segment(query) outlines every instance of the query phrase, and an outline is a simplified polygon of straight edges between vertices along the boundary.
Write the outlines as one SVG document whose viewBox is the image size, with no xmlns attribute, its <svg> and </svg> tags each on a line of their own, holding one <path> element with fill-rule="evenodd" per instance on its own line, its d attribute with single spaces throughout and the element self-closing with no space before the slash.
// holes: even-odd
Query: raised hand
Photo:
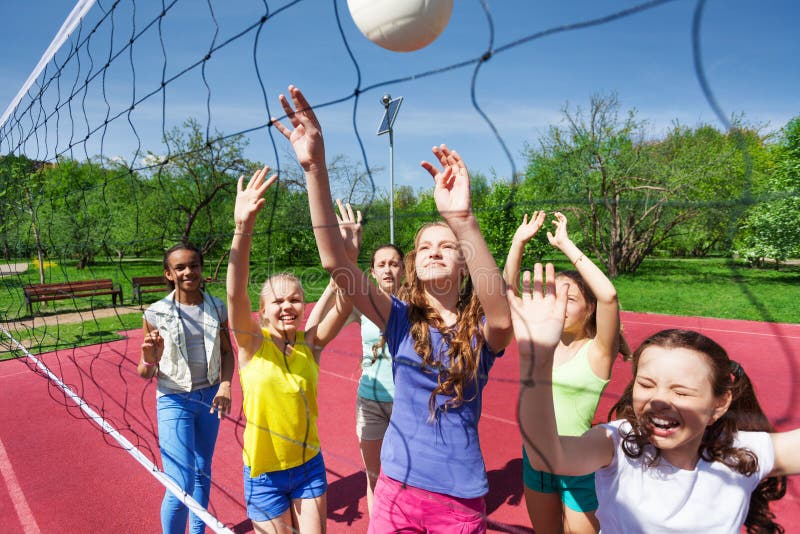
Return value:
<svg viewBox="0 0 800 534">
<path fill-rule="evenodd" d="M 527 212 L 524 216 L 523 221 L 517 229 L 513 237 L 512 242 L 527 244 L 535 235 L 544 223 L 546 214 L 545 211 L 533 211 L 529 222 Z"/>
<path fill-rule="evenodd" d="M 551 245 L 561 250 L 563 250 L 565 246 L 571 242 L 567 232 L 567 218 L 560 212 L 554 212 L 555 220 L 551 221 L 555 226 L 555 233 L 547 232 L 548 239 Z"/>
<path fill-rule="evenodd" d="M 276 174 L 265 180 L 270 168 L 267 166 L 255 172 L 249 181 L 246 187 L 243 186 L 244 181 L 244 177 L 240 176 L 237 186 L 237 193 L 235 201 L 234 214 L 234 220 L 237 228 L 252 229 L 257 215 L 265 203 L 264 194 L 271 185 L 278 179 Z"/>
<path fill-rule="evenodd" d="M 291 84 L 288 90 L 292 101 L 291 105 L 285 95 L 279 95 L 280 102 L 287 117 L 293 126 L 293 130 L 288 129 L 275 118 L 271 116 L 270 120 L 274 127 L 289 140 L 295 151 L 298 161 L 305 171 L 311 171 L 316 167 L 325 165 L 324 143 L 320 124 L 313 110 L 300 90 Z"/>
<path fill-rule="evenodd" d="M 526 271 L 523 275 L 521 297 L 516 296 L 512 289 L 507 289 L 507 298 L 511 309 L 512 321 L 521 356 L 529 357 L 534 355 L 534 349 L 540 349 L 552 356 L 552 352 L 560 341 L 565 319 L 568 284 L 563 284 L 557 287 L 555 281 L 555 273 L 553 265 L 548 263 L 546 267 L 546 279 L 543 279 L 543 264 L 537 263 L 534 268 L 533 287 L 531 287 L 530 271 Z"/>
<path fill-rule="evenodd" d="M 354 212 L 350 204 L 343 204 L 341 200 L 337 199 L 336 203 L 338 208 L 337 220 L 342 238 L 344 243 L 347 256 L 353 261 L 357 261 L 360 250 L 362 238 L 362 214 L 360 210 Z"/>
<path fill-rule="evenodd" d="M 456 150 L 451 150 L 443 144 L 438 147 L 433 147 L 432 151 L 439 161 L 442 167 L 441 172 L 432 164 L 426 161 L 421 162 L 421 166 L 429 172 L 435 181 L 434 197 L 438 211 L 447 222 L 456 222 L 471 215 L 471 203 L 469 175 L 465 164 Z"/>
<path fill-rule="evenodd" d="M 141 354 L 142 360 L 148 364 L 158 364 L 162 356 L 164 347 L 164 340 L 157 329 L 153 329 L 145 334 L 141 347 Z"/>
</svg>

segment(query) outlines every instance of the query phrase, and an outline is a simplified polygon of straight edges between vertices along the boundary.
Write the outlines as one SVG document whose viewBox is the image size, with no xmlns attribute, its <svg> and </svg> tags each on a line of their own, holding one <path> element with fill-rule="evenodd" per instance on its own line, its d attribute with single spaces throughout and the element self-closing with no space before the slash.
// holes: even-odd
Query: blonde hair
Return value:
<svg viewBox="0 0 800 534">
<path fill-rule="evenodd" d="M 271 275 L 264 283 L 260 291 L 259 298 L 259 323 L 263 326 L 268 326 L 268 325 L 264 318 L 265 302 L 266 298 L 273 293 L 273 286 L 278 282 L 283 281 L 295 284 L 301 295 L 304 303 L 306 296 L 301 280 L 295 274 L 288 272 L 282 272 Z"/>
<path fill-rule="evenodd" d="M 410 332 L 414 342 L 414 349 L 420 356 L 425 366 L 439 370 L 437 386 L 430 395 L 429 404 L 431 419 L 435 416 L 436 404 L 436 396 L 440 394 L 452 397 L 445 403 L 444 409 L 459 407 L 465 401 L 464 390 L 468 383 L 476 380 L 480 356 L 484 343 L 483 335 L 479 326 L 483 313 L 479 300 L 473 291 L 472 283 L 468 273 L 460 282 L 456 325 L 452 328 L 447 327 L 440 316 L 428 303 L 423 286 L 417 275 L 415 261 L 420 238 L 423 232 L 432 227 L 450 228 L 445 222 L 436 222 L 423 225 L 416 234 L 414 241 L 414 249 L 407 254 L 405 260 L 405 282 L 399 297 L 409 303 L 408 315 L 411 326 Z M 435 360 L 430 333 L 430 327 L 438 328 L 449 347 L 447 352 L 448 368 L 444 368 L 441 361 Z"/>
</svg>

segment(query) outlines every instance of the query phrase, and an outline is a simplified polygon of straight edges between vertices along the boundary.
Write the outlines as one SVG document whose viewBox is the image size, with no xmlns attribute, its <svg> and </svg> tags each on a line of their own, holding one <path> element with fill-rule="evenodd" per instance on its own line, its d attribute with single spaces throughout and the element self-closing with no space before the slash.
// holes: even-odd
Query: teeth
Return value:
<svg viewBox="0 0 800 534">
<path fill-rule="evenodd" d="M 669 428 L 677 425 L 678 423 L 672 420 L 656 416 L 651 416 L 650 421 L 655 425 L 660 427 Z"/>
</svg>

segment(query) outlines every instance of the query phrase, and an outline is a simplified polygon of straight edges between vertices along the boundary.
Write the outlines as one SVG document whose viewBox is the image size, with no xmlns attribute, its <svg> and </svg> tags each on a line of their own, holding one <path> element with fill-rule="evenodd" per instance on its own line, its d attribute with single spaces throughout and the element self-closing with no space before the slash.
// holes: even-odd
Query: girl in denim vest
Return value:
<svg viewBox="0 0 800 534">
<path fill-rule="evenodd" d="M 171 291 L 169 295 L 153 304 L 145 311 L 143 323 L 144 335 L 138 369 L 139 376 L 146 379 L 157 378 L 157 407 L 159 442 L 164 472 L 201 505 L 207 508 L 211 483 L 211 464 L 220 421 L 231 409 L 231 382 L 234 360 L 228 329 L 227 311 L 222 301 L 202 291 L 203 256 L 200 250 L 189 244 L 179 244 L 164 252 L 164 276 Z M 160 506 L 163 533 L 185 533 L 189 509 L 168 489 Z M 206 526 L 200 518 L 192 514 L 190 532 L 203 533 Z"/>
</svg>

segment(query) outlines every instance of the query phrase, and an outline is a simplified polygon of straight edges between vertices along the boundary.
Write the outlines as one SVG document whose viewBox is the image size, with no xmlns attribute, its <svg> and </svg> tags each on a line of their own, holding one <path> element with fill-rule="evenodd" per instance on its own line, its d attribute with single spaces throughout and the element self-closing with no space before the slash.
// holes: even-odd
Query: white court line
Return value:
<svg viewBox="0 0 800 534">
<path fill-rule="evenodd" d="M 513 426 L 517 426 L 518 423 L 515 421 L 500 417 L 491 415 L 489 414 L 483 413 L 482 415 L 481 413 L 481 418 L 486 418 L 497 421 L 513 425 Z"/>
<path fill-rule="evenodd" d="M 26 534 L 38 534 L 41 532 L 35 520 L 35 518 L 28 504 L 23 491 L 19 484 L 10 460 L 6 452 L 2 439 L 0 439 L 0 472 L 4 480 L 21 525 Z"/>
<path fill-rule="evenodd" d="M 735 330 L 711 327 L 702 325 L 702 321 L 698 321 L 693 328 L 708 331 L 727 333 L 741 334 L 768 337 L 773 337 L 781 339 L 795 339 L 800 340 L 800 336 L 783 335 L 771 333 L 758 333 L 750 331 Z M 637 324 L 641 325 L 670 327 L 675 328 L 675 323 L 669 322 L 651 322 L 632 320 L 624 320 L 624 324 Z"/>
<path fill-rule="evenodd" d="M 323 373 L 329 375 L 349 381 L 357 383 L 359 382 L 359 380 L 351 376 L 347 376 L 330 371 L 322 369 L 320 369 L 320 373 Z"/>
</svg>

